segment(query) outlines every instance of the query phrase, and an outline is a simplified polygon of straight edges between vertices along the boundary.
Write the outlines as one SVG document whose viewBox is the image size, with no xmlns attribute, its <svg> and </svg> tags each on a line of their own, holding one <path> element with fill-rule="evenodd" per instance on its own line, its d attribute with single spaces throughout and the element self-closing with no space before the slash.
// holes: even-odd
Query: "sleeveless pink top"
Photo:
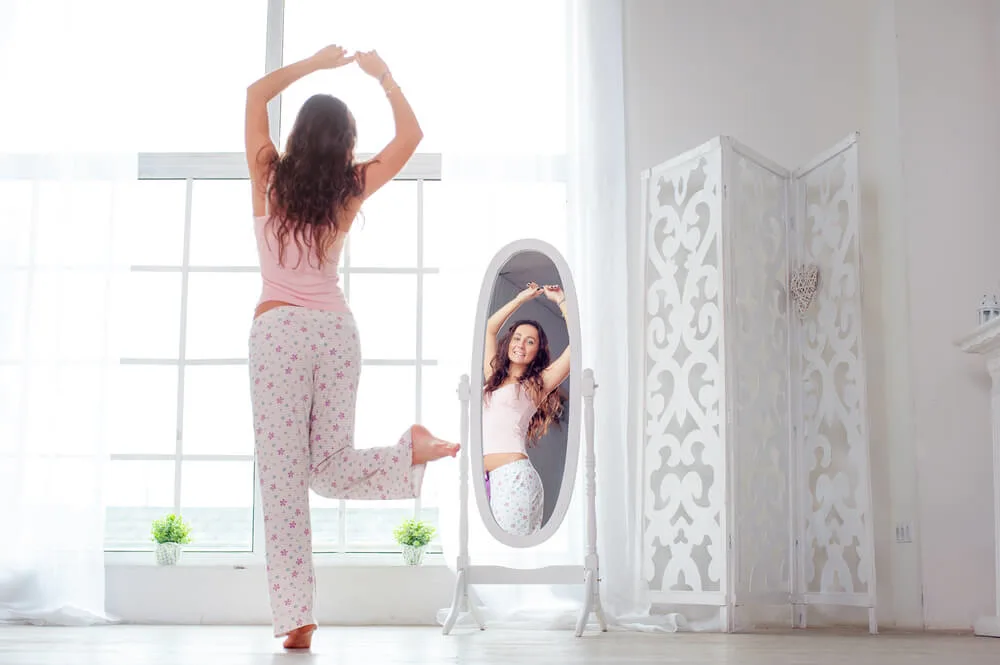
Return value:
<svg viewBox="0 0 1000 665">
<path fill-rule="evenodd" d="M 350 308 L 339 283 L 339 263 L 346 235 L 340 234 L 330 251 L 330 255 L 322 268 L 318 267 L 315 254 L 303 244 L 302 251 L 289 236 L 283 259 L 284 265 L 279 264 L 279 243 L 272 225 L 268 225 L 269 216 L 254 216 L 255 232 L 262 279 L 262 290 L 258 304 L 270 300 L 282 301 L 308 308 L 326 311 L 349 312 Z"/>
<path fill-rule="evenodd" d="M 517 453 L 526 454 L 527 433 L 530 422 L 537 409 L 533 401 L 523 388 L 514 382 L 498 388 L 483 401 L 482 420 L 483 442 L 483 454 L 508 453 Z"/>
</svg>

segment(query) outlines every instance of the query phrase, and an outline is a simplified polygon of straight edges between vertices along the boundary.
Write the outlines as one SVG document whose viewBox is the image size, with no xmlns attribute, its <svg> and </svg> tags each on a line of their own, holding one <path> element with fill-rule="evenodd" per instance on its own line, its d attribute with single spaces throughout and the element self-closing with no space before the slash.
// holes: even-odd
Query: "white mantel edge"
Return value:
<svg viewBox="0 0 1000 665">
<path fill-rule="evenodd" d="M 974 633 L 979 636 L 1000 638 L 1000 407 L 1000 401 L 997 397 L 1000 387 L 1000 319 L 996 319 L 974 329 L 971 333 L 954 342 L 963 352 L 985 356 L 987 367 L 993 381 L 992 420 L 994 457 L 993 461 L 994 483 L 995 556 L 996 562 L 996 613 L 992 616 L 982 616 L 974 623 Z"/>
<path fill-rule="evenodd" d="M 970 333 L 959 339 L 955 343 L 963 352 L 984 355 L 989 355 L 993 353 L 1000 353 L 1000 317 L 977 327 Z"/>
</svg>

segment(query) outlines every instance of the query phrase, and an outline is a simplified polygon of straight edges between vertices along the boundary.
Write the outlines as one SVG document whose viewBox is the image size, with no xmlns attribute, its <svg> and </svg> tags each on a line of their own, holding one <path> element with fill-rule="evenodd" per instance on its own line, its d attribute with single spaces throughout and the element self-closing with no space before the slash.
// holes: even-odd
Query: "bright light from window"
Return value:
<svg viewBox="0 0 1000 665">
<path fill-rule="evenodd" d="M 565 152 L 566 72 L 565 0 L 515 0 L 498 4 L 464 0 L 332 2 L 325 0 L 291 0 L 285 7 L 285 63 L 305 58 L 329 43 L 338 43 L 351 50 L 377 50 L 404 91 L 424 129 L 423 153 L 473 147 L 484 154 L 559 154 Z M 394 128 L 390 106 L 378 84 L 353 66 L 304 78 L 286 92 L 282 104 L 282 144 L 301 105 L 311 94 L 324 93 L 341 97 L 352 110 L 358 124 L 359 152 L 378 152 L 392 137 Z"/>
</svg>

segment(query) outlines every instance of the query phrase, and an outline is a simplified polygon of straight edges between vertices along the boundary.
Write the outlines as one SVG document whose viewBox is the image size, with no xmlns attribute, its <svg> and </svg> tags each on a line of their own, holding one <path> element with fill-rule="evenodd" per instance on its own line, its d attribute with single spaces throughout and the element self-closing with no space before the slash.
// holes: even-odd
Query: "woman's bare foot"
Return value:
<svg viewBox="0 0 1000 665">
<path fill-rule="evenodd" d="M 282 646 L 287 649 L 309 649 L 311 645 L 312 636 L 317 627 L 314 623 L 309 625 L 302 626 L 291 631 L 287 634 L 286 639 Z"/>
<path fill-rule="evenodd" d="M 412 449 L 412 465 L 418 465 L 448 456 L 454 457 L 459 451 L 460 445 L 434 438 L 427 428 L 420 425 L 413 425 L 411 429 Z"/>
</svg>

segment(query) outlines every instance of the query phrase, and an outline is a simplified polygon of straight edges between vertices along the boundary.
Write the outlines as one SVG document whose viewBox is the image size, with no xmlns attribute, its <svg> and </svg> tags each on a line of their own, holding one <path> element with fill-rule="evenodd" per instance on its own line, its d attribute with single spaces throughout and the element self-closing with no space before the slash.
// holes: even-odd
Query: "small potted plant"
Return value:
<svg viewBox="0 0 1000 665">
<path fill-rule="evenodd" d="M 179 515 L 170 514 L 163 518 L 154 520 L 151 531 L 153 540 L 157 543 L 156 550 L 156 560 L 158 565 L 174 565 L 179 561 L 183 545 L 191 542 L 190 536 L 191 528 Z"/>
<path fill-rule="evenodd" d="M 421 564 L 426 547 L 434 536 L 436 529 L 432 525 L 418 520 L 406 519 L 393 532 L 396 542 L 401 546 L 404 561 L 408 565 L 415 566 Z"/>
</svg>

